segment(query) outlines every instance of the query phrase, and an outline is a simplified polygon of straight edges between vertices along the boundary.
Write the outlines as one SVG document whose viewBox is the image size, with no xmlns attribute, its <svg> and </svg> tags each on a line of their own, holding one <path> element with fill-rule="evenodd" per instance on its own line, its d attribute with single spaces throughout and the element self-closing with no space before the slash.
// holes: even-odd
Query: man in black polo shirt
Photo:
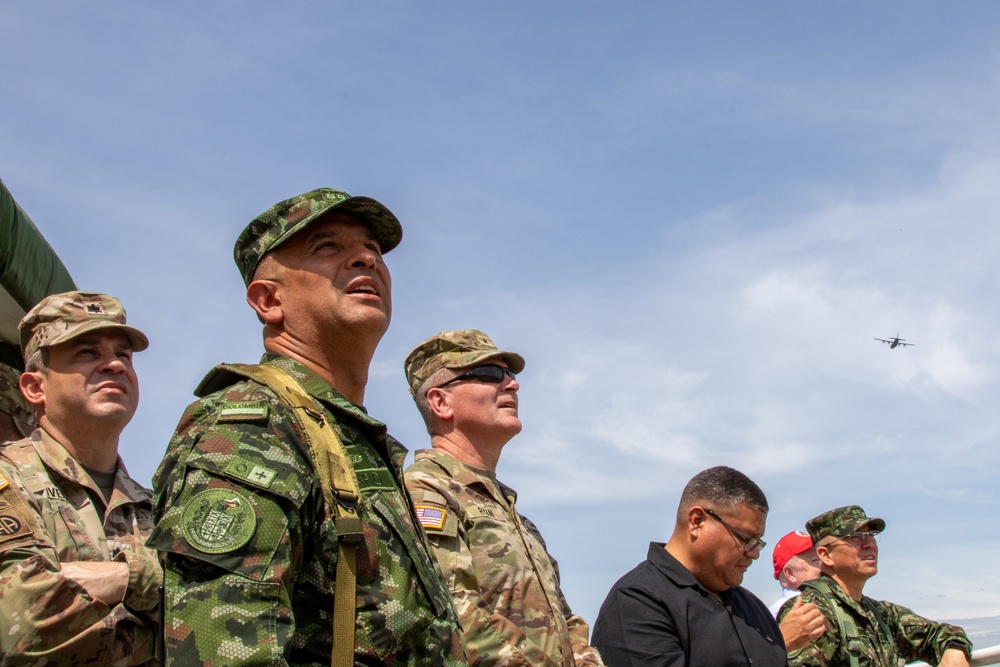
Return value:
<svg viewBox="0 0 1000 667">
<path fill-rule="evenodd" d="M 668 543 L 651 543 L 647 560 L 622 577 L 609 593 L 596 620 L 592 641 L 610 667 L 785 667 L 786 653 L 780 630 L 765 604 L 740 585 L 746 570 L 761 553 L 768 505 L 764 494 L 754 482 L 733 468 L 721 466 L 703 471 L 690 480 L 682 494 L 673 533 Z"/>
</svg>

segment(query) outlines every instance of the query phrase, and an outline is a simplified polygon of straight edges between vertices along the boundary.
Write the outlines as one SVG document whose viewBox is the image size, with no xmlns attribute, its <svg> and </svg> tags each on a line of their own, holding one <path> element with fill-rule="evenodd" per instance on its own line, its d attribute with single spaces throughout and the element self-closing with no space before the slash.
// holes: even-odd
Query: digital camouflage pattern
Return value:
<svg viewBox="0 0 1000 667">
<path fill-rule="evenodd" d="M 319 188 L 275 204 L 257 216 L 243 231 L 237 239 L 234 250 L 234 258 L 247 286 L 252 282 L 254 272 L 262 258 L 322 215 L 335 210 L 351 214 L 367 225 L 379 243 L 382 254 L 387 253 L 398 245 L 402 238 L 402 228 L 394 214 L 380 202 L 368 197 L 352 197 L 343 191 L 326 188 Z"/>
<path fill-rule="evenodd" d="M 0 651 L 5 665 L 155 665 L 158 589 L 162 578 L 156 554 L 143 544 L 152 529 L 152 506 L 150 492 L 131 479 L 119 458 L 115 484 L 106 509 L 98 485 L 48 432 L 38 429 L 28 438 L 0 446 L 0 605 Z M 112 607 L 91 597 L 81 586 L 60 575 L 60 563 L 74 561 L 127 562 L 129 578 L 123 602 Z"/>
<path fill-rule="evenodd" d="M 135 352 L 148 348 L 148 339 L 141 331 L 126 324 L 126 313 L 120 301 L 108 295 L 96 293 L 74 291 L 47 296 L 31 309 L 21 320 L 18 327 L 20 344 L 25 361 L 39 348 L 56 345 L 67 341 L 89 331 L 111 328 L 120 329 L 128 338 Z"/>
<path fill-rule="evenodd" d="M 859 667 L 899 667 L 906 663 L 919 660 L 935 665 L 939 663 L 945 648 L 961 648 L 968 657 L 971 653 L 971 643 L 960 627 L 935 622 L 920 616 L 905 607 L 863 596 L 860 604 L 852 599 L 833 578 L 824 573 L 818 579 L 804 583 L 800 587 L 803 604 L 815 603 L 826 620 L 826 631 L 810 645 L 789 654 L 789 664 L 793 667 L 849 667 L 850 661 L 846 638 L 842 636 L 836 620 L 838 610 L 854 621 L 858 631 L 860 642 Z M 785 604 L 779 615 L 779 622 L 791 610 L 792 604 Z"/>
<path fill-rule="evenodd" d="M 266 386 L 226 373 L 211 372 L 196 393 L 204 397 L 187 408 L 154 479 L 157 526 L 149 543 L 166 552 L 167 601 L 165 631 L 169 665 L 329 665 L 337 548 L 333 512 L 327 507 L 300 429 L 289 409 Z M 306 367 L 286 357 L 266 353 L 262 363 L 276 364 L 293 375 L 322 407 L 353 462 L 362 499 L 357 510 L 364 527 L 364 541 L 357 549 L 357 606 L 355 658 L 358 665 L 453 667 L 464 664 L 460 633 L 453 606 L 403 488 L 401 466 L 407 451 L 386 432 L 386 427 L 340 395 Z"/>
<path fill-rule="evenodd" d="M 410 352 L 404 363 L 404 369 L 411 394 L 416 396 L 417 392 L 427 379 L 443 368 L 460 369 L 480 364 L 491 359 L 503 359 L 514 373 L 520 373 L 526 365 L 523 357 L 517 353 L 499 350 L 490 338 L 481 331 L 473 329 L 441 332 L 427 339 Z"/>
<path fill-rule="evenodd" d="M 33 416 L 33 409 L 21 393 L 19 385 L 20 372 L 10 366 L 0 363 L 0 412 L 7 414 L 12 420 L 18 435 L 25 437 L 35 429 L 35 422 Z M 12 434 L 12 439 L 18 436 Z"/>
<path fill-rule="evenodd" d="M 597 650 L 588 644 L 589 627 L 583 619 L 572 612 L 560 589 L 558 565 L 548 553 L 537 527 L 515 510 L 516 493 L 485 470 L 473 468 L 438 450 L 419 450 L 404 477 L 450 590 L 459 615 L 469 663 L 475 667 L 595 667 L 603 664 Z"/>
<path fill-rule="evenodd" d="M 860 506 L 852 505 L 834 509 L 823 513 L 807 521 L 806 527 L 814 544 L 818 545 L 820 540 L 828 536 L 843 537 L 858 531 L 884 531 L 886 524 L 882 518 L 868 517 Z"/>
</svg>

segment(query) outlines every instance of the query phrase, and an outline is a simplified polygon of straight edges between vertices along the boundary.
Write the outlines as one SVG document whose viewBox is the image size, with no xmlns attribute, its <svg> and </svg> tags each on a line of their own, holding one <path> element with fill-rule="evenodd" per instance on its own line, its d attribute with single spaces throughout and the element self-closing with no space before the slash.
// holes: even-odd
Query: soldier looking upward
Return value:
<svg viewBox="0 0 1000 667">
<path fill-rule="evenodd" d="M 857 506 L 847 506 L 828 511 L 808 521 L 806 525 L 821 562 L 821 573 L 819 577 L 800 586 L 802 601 L 816 605 L 825 618 L 825 632 L 810 644 L 789 654 L 789 664 L 793 666 L 854 667 L 895 667 L 899 664 L 919 660 L 943 667 L 968 667 L 972 644 L 961 628 L 923 618 L 905 607 L 872 599 L 862 594 L 866 582 L 878 572 L 878 536 L 885 527 L 884 519 L 867 517 L 863 509 Z M 790 605 L 785 605 L 780 612 L 782 619 L 790 612 Z"/>
<path fill-rule="evenodd" d="M 126 324 L 125 310 L 117 299 L 100 293 L 70 292 L 47 297 L 27 313 L 18 327 L 26 371 L 20 377 L 20 390 L 33 408 L 39 427 L 28 437 L 0 447 L 0 649 L 3 665 L 156 665 L 156 611 L 161 574 L 155 553 L 143 545 L 152 528 L 151 493 L 130 478 L 118 453 L 119 436 L 136 411 L 140 391 L 131 356 L 149 346 L 145 334 Z"/>
<path fill-rule="evenodd" d="M 596 650 L 588 645 L 588 625 L 571 611 L 560 589 L 559 571 L 536 527 L 515 509 L 516 492 L 496 479 L 496 467 L 503 448 L 520 430 L 516 374 L 524 369 L 524 359 L 516 353 L 499 350 L 488 336 L 477 329 L 440 332 L 417 346 L 406 359 L 405 370 L 410 390 L 431 436 L 432 449 L 416 451 L 414 464 L 406 470 L 406 483 L 450 589 L 460 617 L 469 663 L 482 667 L 595 667 L 603 664 Z"/>
<path fill-rule="evenodd" d="M 407 451 L 363 407 L 371 358 L 391 319 L 391 277 L 382 256 L 398 245 L 403 234 L 397 218 L 378 201 L 323 188 L 280 202 L 257 216 L 237 238 L 234 255 L 246 286 L 246 299 L 262 323 L 265 353 L 259 366 L 221 365 L 212 370 L 195 391 L 200 398 L 185 411 L 154 480 L 157 526 L 149 542 L 165 552 L 167 660 L 171 665 L 366 665 L 455 667 L 465 665 L 455 611 L 406 494 L 400 468 Z"/>
</svg>

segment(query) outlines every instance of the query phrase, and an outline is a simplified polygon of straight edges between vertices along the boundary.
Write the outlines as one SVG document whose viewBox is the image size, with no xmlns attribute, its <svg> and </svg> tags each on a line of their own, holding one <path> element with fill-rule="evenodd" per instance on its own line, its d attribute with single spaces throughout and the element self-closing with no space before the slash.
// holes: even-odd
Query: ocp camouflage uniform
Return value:
<svg viewBox="0 0 1000 667">
<path fill-rule="evenodd" d="M 909 662 L 920 660 L 933 665 L 938 665 L 946 648 L 956 648 L 970 654 L 971 642 L 960 627 L 932 621 L 918 615 L 904 607 L 863 596 L 860 603 L 854 601 L 833 578 L 823 572 L 818 579 L 800 585 L 802 603 L 815 603 L 826 619 L 826 632 L 807 646 L 789 654 L 789 664 L 794 667 L 804 666 L 847 667 L 850 663 L 847 642 L 836 619 L 838 613 L 845 614 L 855 623 L 859 637 L 859 666 L 864 667 L 899 667 Z M 785 604 L 779 615 L 779 621 L 791 610 L 792 604 Z"/>
<path fill-rule="evenodd" d="M 327 507 L 300 428 L 292 414 L 270 389 L 251 380 L 222 376 L 216 368 L 195 392 L 202 397 L 185 411 L 154 480 L 157 527 L 149 543 L 166 552 L 167 609 L 165 627 L 168 661 L 173 664 L 260 665 L 329 665 L 337 545 L 332 511 Z M 455 612 L 403 488 L 401 466 L 407 451 L 377 422 L 301 364 L 281 355 L 265 354 L 263 361 L 289 371 L 321 406 L 353 462 L 362 499 L 357 509 L 364 526 L 364 541 L 357 549 L 357 614 L 355 636 L 355 662 L 360 665 L 456 666 L 465 664 Z M 227 387 L 205 396 L 212 387 Z"/>
<path fill-rule="evenodd" d="M 404 476 L 420 518 L 443 571 L 461 621 L 469 664 L 478 667 L 496 666 L 513 667 L 577 667 L 603 665 L 597 651 L 588 645 L 588 626 L 582 618 L 573 614 L 560 589 L 558 565 L 548 553 L 538 529 L 515 509 L 516 493 L 487 470 L 474 468 L 438 450 L 419 450 Z"/>
<path fill-rule="evenodd" d="M 0 446 L 0 596 L 0 653 L 3 665 L 154 665 L 158 588 L 162 579 L 155 552 L 142 545 L 152 529 L 152 506 L 150 492 L 131 479 L 119 457 L 114 488 L 107 507 L 97 484 L 63 447 L 43 429 L 37 429 L 30 437 Z M 128 582 L 123 602 L 112 606 L 91 597 L 80 585 L 60 575 L 60 561 L 127 562 Z"/>
</svg>

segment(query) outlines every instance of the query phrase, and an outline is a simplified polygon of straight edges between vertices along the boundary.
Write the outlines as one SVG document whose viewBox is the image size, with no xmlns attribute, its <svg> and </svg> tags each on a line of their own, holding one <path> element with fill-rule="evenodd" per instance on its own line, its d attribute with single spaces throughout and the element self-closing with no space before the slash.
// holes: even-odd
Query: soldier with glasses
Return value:
<svg viewBox="0 0 1000 667">
<path fill-rule="evenodd" d="M 863 509 L 857 506 L 847 506 L 828 511 L 808 521 L 806 527 L 814 543 L 821 562 L 821 573 L 818 579 L 804 583 L 800 588 L 803 602 L 816 604 L 826 620 L 826 631 L 811 644 L 789 654 L 789 664 L 794 667 L 893 667 L 917 660 L 944 667 L 968 667 L 972 645 L 962 628 L 924 618 L 904 607 L 863 596 L 864 584 L 877 573 L 878 561 L 877 537 L 885 527 L 884 519 L 867 517 Z M 787 604 L 782 611 L 782 619 L 790 608 Z"/>
</svg>

